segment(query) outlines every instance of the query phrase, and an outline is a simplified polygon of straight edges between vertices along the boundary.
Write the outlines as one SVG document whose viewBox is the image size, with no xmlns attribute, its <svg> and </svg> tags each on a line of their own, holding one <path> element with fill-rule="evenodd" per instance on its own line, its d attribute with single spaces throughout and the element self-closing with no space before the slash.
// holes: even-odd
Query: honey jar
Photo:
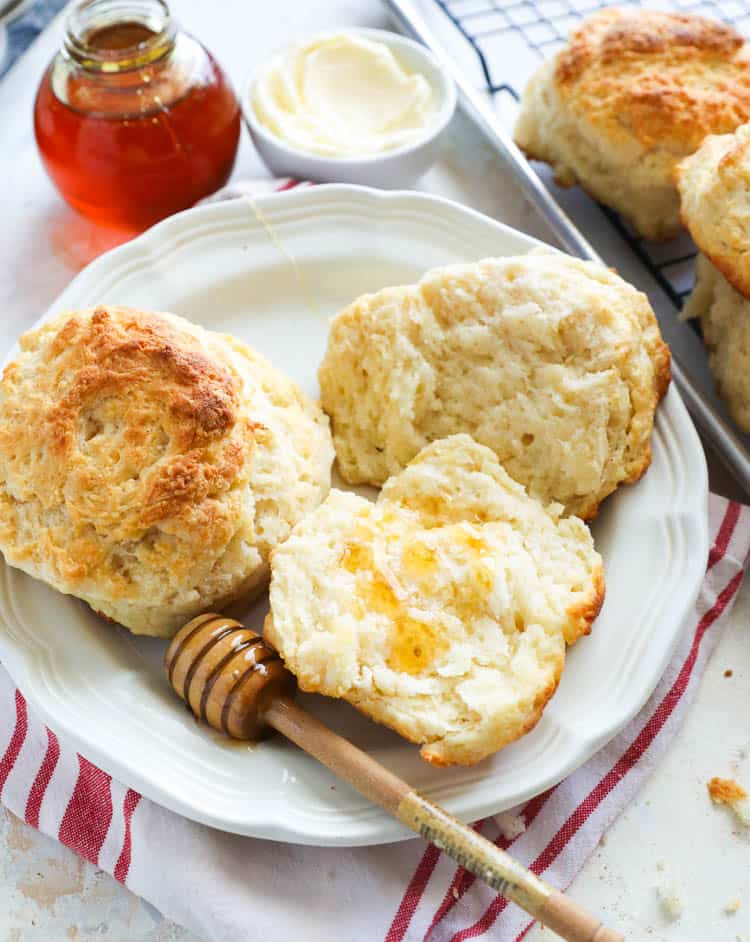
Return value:
<svg viewBox="0 0 750 942">
<path fill-rule="evenodd" d="M 43 76 L 36 99 L 34 117 L 36 140 L 45 168 L 64 199 L 80 213 L 99 223 L 138 230 L 189 206 L 226 183 L 235 160 L 240 130 L 240 107 L 228 79 L 212 55 L 194 38 L 178 29 L 164 0 L 83 0 L 74 6 L 68 17 L 63 43 Z"/>
</svg>

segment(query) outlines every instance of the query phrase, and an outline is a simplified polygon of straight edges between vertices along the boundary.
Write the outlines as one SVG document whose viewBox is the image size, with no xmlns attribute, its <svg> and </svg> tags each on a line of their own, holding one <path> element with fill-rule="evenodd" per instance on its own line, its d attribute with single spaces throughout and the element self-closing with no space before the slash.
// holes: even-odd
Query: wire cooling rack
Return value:
<svg viewBox="0 0 750 942">
<path fill-rule="evenodd" d="M 433 0 L 472 48 L 478 59 L 487 89 L 494 96 L 507 96 L 517 102 L 526 78 L 537 64 L 555 53 L 565 42 L 569 33 L 583 18 L 608 5 L 585 0 Z M 686 235 L 667 243 L 654 244 L 640 238 L 620 216 L 605 207 L 599 207 L 607 219 L 677 308 L 681 307 L 692 286 L 695 248 Z M 750 34 L 750 0 L 671 0 L 670 6 L 678 11 L 705 15 L 726 21 L 745 34 Z M 616 6 L 635 8 L 653 5 L 647 0 L 619 0 Z M 509 78 L 507 71 L 510 64 L 518 77 Z"/>
</svg>

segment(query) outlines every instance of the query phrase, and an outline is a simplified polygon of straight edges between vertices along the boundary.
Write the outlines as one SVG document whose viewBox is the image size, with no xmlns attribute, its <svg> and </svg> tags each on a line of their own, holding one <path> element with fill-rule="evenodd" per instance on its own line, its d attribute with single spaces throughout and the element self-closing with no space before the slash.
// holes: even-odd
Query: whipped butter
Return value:
<svg viewBox="0 0 750 942">
<path fill-rule="evenodd" d="M 351 33 L 338 33 L 319 37 L 307 43 L 294 46 L 274 58 L 260 73 L 254 87 L 253 106 L 257 118 L 269 131 L 290 147 L 315 154 L 337 157 L 370 156 L 405 146 L 420 137 L 436 116 L 436 96 L 430 83 L 423 74 L 409 70 L 385 44 Z"/>
</svg>

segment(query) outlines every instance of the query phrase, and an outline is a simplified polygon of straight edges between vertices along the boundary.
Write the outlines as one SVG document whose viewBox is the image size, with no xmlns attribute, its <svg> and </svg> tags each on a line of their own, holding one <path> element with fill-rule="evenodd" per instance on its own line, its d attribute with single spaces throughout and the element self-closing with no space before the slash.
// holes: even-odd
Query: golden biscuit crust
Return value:
<svg viewBox="0 0 750 942">
<path fill-rule="evenodd" d="M 345 481 L 378 485 L 404 467 L 430 441 L 464 431 L 494 450 L 509 474 L 543 502 L 558 501 L 571 513 L 589 519 L 596 515 L 601 501 L 622 483 L 637 481 L 650 464 L 650 439 L 657 403 L 668 389 L 671 357 L 646 297 L 606 268 L 551 252 L 533 252 L 525 256 L 494 259 L 436 269 L 425 274 L 418 284 L 388 289 L 357 299 L 332 319 L 327 350 L 319 371 L 323 407 L 331 417 L 339 468 Z"/>
<path fill-rule="evenodd" d="M 140 633 L 170 635 L 186 617 L 209 604 L 224 604 L 258 588 L 267 579 L 269 551 L 305 510 L 314 507 L 327 490 L 331 451 L 326 422 L 315 406 L 257 354 L 230 338 L 211 333 L 174 316 L 119 306 L 100 306 L 92 310 L 66 314 L 21 338 L 19 357 L 6 368 L 0 386 L 0 547 L 8 561 L 64 592 L 82 597 L 96 610 Z M 271 459 L 278 462 L 277 474 L 293 487 L 288 505 L 269 508 L 280 533 L 261 519 L 262 499 L 275 500 L 260 472 Z M 294 415 L 293 427 L 284 428 L 281 409 L 286 405 Z M 306 481 L 300 466 L 311 459 Z"/>
<path fill-rule="evenodd" d="M 623 132 L 632 134 L 646 149 L 671 142 L 690 151 L 698 147 L 706 135 L 736 126 L 750 117 L 750 63 L 745 56 L 735 56 L 744 46 L 743 37 L 727 24 L 688 14 L 641 11 L 634 13 L 604 9 L 573 34 L 569 47 L 561 52 L 554 75 L 562 97 L 615 138 Z"/>
<path fill-rule="evenodd" d="M 683 311 L 683 316 L 699 318 L 704 342 L 709 350 L 709 365 L 717 391 L 725 401 L 732 417 L 743 430 L 750 432 L 750 301 L 737 291 L 705 255 L 697 257 L 695 287 Z"/>
<path fill-rule="evenodd" d="M 671 238 L 679 229 L 679 205 L 671 175 L 678 160 L 696 151 L 707 135 L 730 132 L 750 119 L 750 54 L 742 36 L 728 25 L 696 15 L 643 10 L 604 9 L 592 15 L 571 35 L 568 45 L 532 78 L 524 95 L 515 140 L 528 156 L 551 163 L 562 186 L 578 183 L 600 201 L 617 209 L 648 239 Z"/>
<path fill-rule="evenodd" d="M 683 222 L 701 251 L 724 276 L 731 285 L 745 297 L 750 297 L 750 256 L 747 249 L 750 241 L 750 125 L 743 125 L 735 133 L 708 137 L 694 154 L 680 163 L 676 169 L 676 179 L 681 198 L 681 213 Z"/>
</svg>

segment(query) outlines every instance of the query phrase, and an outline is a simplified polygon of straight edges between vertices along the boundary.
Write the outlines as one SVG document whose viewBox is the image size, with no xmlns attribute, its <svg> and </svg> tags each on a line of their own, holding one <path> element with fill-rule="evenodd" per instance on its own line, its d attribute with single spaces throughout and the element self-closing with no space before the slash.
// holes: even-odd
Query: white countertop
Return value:
<svg viewBox="0 0 750 942">
<path fill-rule="evenodd" d="M 750 942 L 750 837 L 734 833 L 731 818 L 710 805 L 705 784 L 715 774 L 750 782 L 750 664 L 750 587 L 742 588 L 723 637 L 708 668 L 685 728 L 639 797 L 618 820 L 572 886 L 571 896 L 602 913 L 631 939 L 689 942 Z M 51 302 L 82 265 L 106 246 L 111 238 L 79 218 L 60 201 L 40 167 L 31 132 L 31 111 L 36 84 L 59 36 L 59 22 L 35 44 L 0 84 L 0 112 L 5 146 L 0 153 L 3 187 L 0 235 L 0 347 L 3 351 Z M 0 938 L 9 942 L 70 939 L 103 942 L 193 942 L 195 937 L 166 920 L 108 876 L 0 809 Z M 355 24 L 380 27 L 388 24 L 379 0 L 275 0 L 272 18 L 267 5 L 225 0 L 218 6 L 193 0 L 172 0 L 173 9 L 182 22 L 212 49 L 239 86 L 246 71 L 274 48 L 315 29 Z M 448 137 L 442 161 L 422 180 L 422 187 L 454 198 L 543 238 L 546 234 L 511 183 L 497 168 L 492 154 L 459 118 Z M 656 885 L 671 885 L 684 902 L 682 917 L 670 924 L 659 908 Z M 247 136 L 244 132 L 235 177 L 264 175 Z M 708 457 L 713 490 L 737 496 L 715 457 Z M 724 907 L 737 896 L 743 903 L 736 915 L 725 914 Z M 528 941 L 552 940 L 552 934 L 535 928 Z"/>
</svg>

